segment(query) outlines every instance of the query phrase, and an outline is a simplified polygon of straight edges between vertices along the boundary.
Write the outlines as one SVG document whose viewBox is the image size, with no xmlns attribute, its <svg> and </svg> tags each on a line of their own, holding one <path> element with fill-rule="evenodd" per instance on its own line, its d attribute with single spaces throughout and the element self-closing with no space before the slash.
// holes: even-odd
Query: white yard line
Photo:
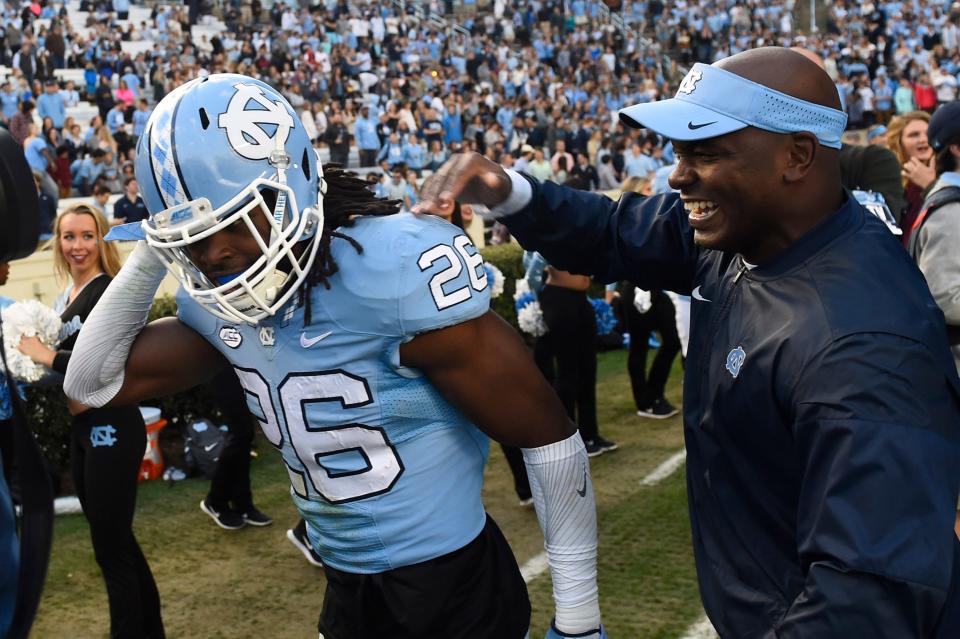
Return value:
<svg viewBox="0 0 960 639">
<path fill-rule="evenodd" d="M 703 615 L 702 618 L 688 628 L 680 639 L 718 639 L 718 635 L 706 615 Z"/>
<path fill-rule="evenodd" d="M 682 466 L 686 458 L 686 452 L 684 448 L 673 455 L 662 463 L 641 481 L 641 485 L 646 486 L 654 486 L 656 485 L 671 475 Z"/>
<path fill-rule="evenodd" d="M 682 465 L 686 457 L 686 450 L 680 450 L 662 463 L 642 480 L 641 484 L 645 486 L 653 486 L 668 477 Z M 525 583 L 529 583 L 546 572 L 548 568 L 548 560 L 545 552 L 541 552 L 530 559 L 521 567 L 521 573 L 524 579 Z"/>
<path fill-rule="evenodd" d="M 521 573 L 526 584 L 528 584 L 535 579 L 547 571 L 548 565 L 548 560 L 545 552 L 541 552 L 526 562 L 521 568 Z"/>
</svg>

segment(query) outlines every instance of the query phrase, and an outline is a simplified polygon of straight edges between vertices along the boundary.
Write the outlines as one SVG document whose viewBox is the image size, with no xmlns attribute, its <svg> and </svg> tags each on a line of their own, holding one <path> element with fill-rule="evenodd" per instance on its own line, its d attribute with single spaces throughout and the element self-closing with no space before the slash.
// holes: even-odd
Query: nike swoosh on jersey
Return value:
<svg viewBox="0 0 960 639">
<path fill-rule="evenodd" d="M 300 346 L 306 349 L 311 347 L 327 337 L 332 334 L 332 330 L 322 334 L 311 338 L 308 338 L 305 333 L 301 333 L 300 340 Z"/>
<path fill-rule="evenodd" d="M 700 291 L 701 287 L 699 285 L 693 289 L 692 294 L 693 298 L 699 301 L 707 302 L 711 302 L 711 300 L 707 299 L 701 295 Z"/>
<path fill-rule="evenodd" d="M 586 468 L 583 471 L 583 483 L 581 488 L 575 489 L 580 497 L 585 497 L 586 491 L 586 487 L 587 479 Z"/>
<path fill-rule="evenodd" d="M 695 124 L 692 122 L 688 121 L 688 126 L 687 124 L 689 130 L 696 130 L 716 123 L 716 121 L 707 122 L 705 123 Z"/>
</svg>

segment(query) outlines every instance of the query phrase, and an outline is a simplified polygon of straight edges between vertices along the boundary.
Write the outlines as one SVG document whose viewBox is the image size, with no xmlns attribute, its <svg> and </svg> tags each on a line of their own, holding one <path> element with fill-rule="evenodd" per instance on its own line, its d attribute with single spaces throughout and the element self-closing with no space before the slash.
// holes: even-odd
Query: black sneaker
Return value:
<svg viewBox="0 0 960 639">
<path fill-rule="evenodd" d="M 657 419 L 666 419 L 678 414 L 679 410 L 671 404 L 665 398 L 661 398 L 654 401 L 650 407 L 641 409 L 636 412 L 639 416 Z"/>
<path fill-rule="evenodd" d="M 205 499 L 200 502 L 200 509 L 214 520 L 217 525 L 224 529 L 231 530 L 236 530 L 244 527 L 246 523 L 242 515 L 234 511 L 227 509 L 217 509 L 213 507 Z"/>
<path fill-rule="evenodd" d="M 297 526 L 293 529 L 288 529 L 286 535 L 290 541 L 304 556 L 309 563 L 317 567 L 323 567 L 323 562 L 320 556 L 316 552 L 313 547 L 306 532 L 305 522 L 301 519 Z"/>
<path fill-rule="evenodd" d="M 518 498 L 518 503 L 521 507 L 528 508 L 533 507 L 534 503 L 532 496 L 530 497 Z"/>
<path fill-rule="evenodd" d="M 262 527 L 271 525 L 273 523 L 273 519 L 254 506 L 242 514 L 242 517 L 245 523 L 254 526 Z"/>
<path fill-rule="evenodd" d="M 605 451 L 597 444 L 596 440 L 585 440 L 584 443 L 588 456 L 589 457 L 595 457 L 600 455 Z"/>
<path fill-rule="evenodd" d="M 603 452 L 608 452 L 616 450 L 618 448 L 618 444 L 609 440 L 604 439 L 603 437 L 597 436 L 593 441 L 599 448 Z"/>
</svg>

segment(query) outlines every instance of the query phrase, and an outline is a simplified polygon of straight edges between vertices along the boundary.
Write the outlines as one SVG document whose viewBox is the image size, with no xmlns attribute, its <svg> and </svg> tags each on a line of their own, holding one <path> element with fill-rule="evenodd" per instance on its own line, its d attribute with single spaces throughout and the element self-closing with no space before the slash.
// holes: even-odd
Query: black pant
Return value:
<svg viewBox="0 0 960 639">
<path fill-rule="evenodd" d="M 134 406 L 90 409 L 73 418 L 71 445 L 71 465 L 76 491 L 89 524 L 95 558 L 103 573 L 109 602 L 111 637 L 136 639 L 164 637 L 159 594 L 148 564 L 135 538 L 132 527 L 137 489 L 137 478 L 146 445 L 145 426 L 139 410 Z"/>
<path fill-rule="evenodd" d="M 333 163 L 338 164 L 344 168 L 348 168 L 349 147 L 336 147 L 330 146 L 330 162 Z"/>
<path fill-rule="evenodd" d="M 254 434 L 254 424 L 246 402 L 246 395 L 232 367 L 227 367 L 207 384 L 225 418 L 229 430 L 212 479 L 206 501 L 217 510 L 232 509 L 241 513 L 249 512 L 253 505 L 250 483 L 250 452 Z"/>
<path fill-rule="evenodd" d="M 377 149 L 368 150 L 364 149 L 359 149 L 359 157 L 360 167 L 373 167 L 377 165 L 376 158 L 379 152 Z"/>
<path fill-rule="evenodd" d="M 668 295 L 660 291 L 651 291 L 651 308 L 645 313 L 640 313 L 633 304 L 634 289 L 631 285 L 624 292 L 623 299 L 627 328 L 630 335 L 630 345 L 628 359 L 628 370 L 631 380 L 633 395 L 638 410 L 649 408 L 655 400 L 662 398 L 674 359 L 679 352 L 681 347 L 676 326 L 675 309 Z M 654 330 L 660 334 L 661 343 L 647 375 L 646 366 L 650 335 Z"/>
<path fill-rule="evenodd" d="M 539 296 L 539 301 L 550 336 L 549 342 L 556 364 L 554 387 L 568 415 L 577 425 L 584 440 L 594 439 L 598 434 L 596 412 L 596 383 L 597 371 L 596 348 L 596 322 L 593 308 L 587 300 L 586 292 L 545 285 Z"/>
<path fill-rule="evenodd" d="M 493 520 L 488 515 L 485 527 L 475 539 L 462 548 L 434 559 L 376 574 L 348 574 L 325 565 L 327 584 L 318 630 L 327 639 L 522 639 L 528 630 L 531 610 L 526 587 L 510 547 Z"/>
<path fill-rule="evenodd" d="M 500 444 L 514 480 L 515 491 L 519 499 L 524 500 L 529 499 L 532 495 L 526 468 L 521 449 L 521 448 Z"/>
</svg>

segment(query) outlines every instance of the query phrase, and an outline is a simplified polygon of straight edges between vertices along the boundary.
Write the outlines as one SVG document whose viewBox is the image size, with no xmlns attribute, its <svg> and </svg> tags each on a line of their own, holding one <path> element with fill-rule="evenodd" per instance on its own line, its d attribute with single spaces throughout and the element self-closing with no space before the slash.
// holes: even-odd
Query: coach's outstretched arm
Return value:
<svg viewBox="0 0 960 639">
<path fill-rule="evenodd" d="M 540 251 L 553 266 L 576 273 L 591 275 L 602 281 L 630 280 L 645 289 L 665 289 L 689 294 L 698 252 L 683 204 L 677 195 L 645 197 L 635 193 L 624 193 L 618 202 L 605 196 L 558 185 L 549 181 L 541 183 L 513 171 L 506 170 L 477 153 L 458 154 L 424 182 L 416 212 L 443 214 L 453 207 L 454 201 L 481 205 L 491 209 L 485 216 L 499 218 L 526 249 Z"/>
<path fill-rule="evenodd" d="M 144 242 L 140 242 L 91 312 L 79 333 L 65 377 L 64 390 L 69 397 L 87 406 L 124 405 L 190 388 L 207 379 L 224 365 L 223 359 L 212 346 L 195 332 L 174 318 L 158 320 L 145 327 L 155 294 L 166 272 L 162 262 Z"/>
</svg>

